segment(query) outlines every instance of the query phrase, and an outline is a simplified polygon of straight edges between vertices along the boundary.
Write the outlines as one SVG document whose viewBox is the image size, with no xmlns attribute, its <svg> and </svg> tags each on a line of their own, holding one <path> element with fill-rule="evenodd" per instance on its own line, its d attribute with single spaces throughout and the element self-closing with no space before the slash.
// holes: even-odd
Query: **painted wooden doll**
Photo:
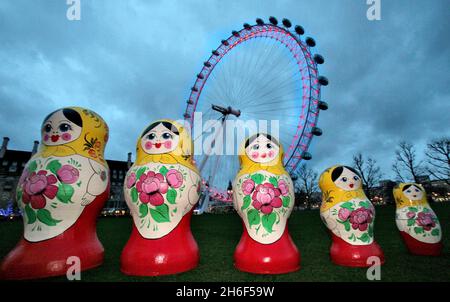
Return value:
<svg viewBox="0 0 450 302">
<path fill-rule="evenodd" d="M 122 272 L 129 275 L 152 276 L 174 274 L 190 270 L 197 266 L 199 259 L 199 250 L 190 228 L 190 221 L 194 205 L 198 202 L 201 179 L 199 172 L 193 161 L 193 146 L 191 138 L 186 129 L 176 122 L 168 120 L 160 120 L 151 124 L 144 130 L 137 143 L 137 157 L 136 161 L 127 174 L 124 186 L 124 196 L 133 218 L 134 223 L 131 236 L 124 249 L 121 256 L 121 268 Z"/>
<path fill-rule="evenodd" d="M 90 110 L 77 107 L 68 107 L 49 114 L 45 119 L 41 130 L 42 136 L 41 149 L 27 162 L 18 184 L 16 194 L 18 204 L 23 213 L 24 229 L 23 237 L 16 246 L 6 257 L 1 265 L 0 272 L 2 279 L 25 279 L 64 275 L 72 262 L 66 264 L 68 257 L 75 256 L 80 260 L 81 270 L 89 269 L 100 265 L 103 261 L 104 249 L 96 235 L 96 220 L 98 215 L 109 196 L 109 170 L 104 157 L 104 151 L 108 136 L 108 126 L 100 116 Z"/>
<path fill-rule="evenodd" d="M 292 180 L 282 165 L 283 149 L 276 139 L 267 134 L 258 133 L 246 140 L 239 152 L 240 170 L 233 183 L 233 198 L 234 206 L 243 221 L 243 233 L 234 255 L 235 267 L 242 271 L 260 274 L 280 274 L 295 271 L 300 268 L 300 253 L 288 233 L 287 221 L 292 211 L 294 204 L 294 192 Z"/>
<path fill-rule="evenodd" d="M 320 210 L 320 215 L 324 223 L 331 233 L 332 241 L 330 252 L 331 259 L 333 263 L 344 266 L 361 267 L 367 267 L 373 264 L 370 260 L 367 264 L 368 257 L 375 256 L 379 258 L 380 264 L 384 264 L 384 254 L 380 247 L 376 242 L 374 238 L 374 230 L 375 210 L 369 199 L 366 196 L 363 190 L 361 179 L 357 172 L 351 167 L 336 165 L 324 171 L 321 175 L 319 181 L 319 186 L 322 192 L 322 202 Z"/>
<path fill-rule="evenodd" d="M 427 202 L 426 193 L 422 185 L 414 183 L 401 183 L 393 189 L 396 205 L 396 223 L 402 237 L 410 253 L 417 255 L 422 255 L 437 256 L 441 254 L 443 246 L 442 241 L 442 230 L 438 218 Z"/>
</svg>

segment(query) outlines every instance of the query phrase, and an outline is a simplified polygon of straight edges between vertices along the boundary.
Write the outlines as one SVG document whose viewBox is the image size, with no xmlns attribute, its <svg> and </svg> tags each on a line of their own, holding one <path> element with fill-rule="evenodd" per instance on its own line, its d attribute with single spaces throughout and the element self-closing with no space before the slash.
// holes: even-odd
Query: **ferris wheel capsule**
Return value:
<svg viewBox="0 0 450 302">
<path fill-rule="evenodd" d="M 325 62 L 324 57 L 319 54 L 315 54 L 313 58 L 314 58 L 314 61 L 318 64 L 323 64 Z"/>
<path fill-rule="evenodd" d="M 309 152 L 305 151 L 304 153 L 303 151 L 302 158 L 302 159 L 307 160 L 311 160 L 312 158 L 312 156 Z"/>
<path fill-rule="evenodd" d="M 299 25 L 296 25 L 295 28 L 295 32 L 299 35 L 303 35 L 305 32 L 303 27 Z"/>
<path fill-rule="evenodd" d="M 305 41 L 306 43 L 309 47 L 313 47 L 317 45 L 316 44 L 315 40 L 311 37 L 307 37 Z"/>
<path fill-rule="evenodd" d="M 272 15 L 269 19 L 269 22 L 274 25 L 276 26 L 278 24 L 278 20 L 274 17 Z"/>
<path fill-rule="evenodd" d="M 321 136 L 323 133 L 323 131 L 318 127 L 313 127 L 311 133 L 316 136 Z"/>
<path fill-rule="evenodd" d="M 264 25 L 264 21 L 260 18 L 257 18 L 256 21 L 257 25 Z"/>
<path fill-rule="evenodd" d="M 328 109 L 328 103 L 324 101 L 319 101 L 318 105 L 319 109 L 324 111 Z"/>
<path fill-rule="evenodd" d="M 292 24 L 289 19 L 284 18 L 282 21 L 282 24 L 287 28 L 289 28 L 293 25 Z"/>
<path fill-rule="evenodd" d="M 327 86 L 329 82 L 328 83 L 328 79 L 324 76 L 319 76 L 318 79 L 319 83 L 323 86 Z"/>
</svg>

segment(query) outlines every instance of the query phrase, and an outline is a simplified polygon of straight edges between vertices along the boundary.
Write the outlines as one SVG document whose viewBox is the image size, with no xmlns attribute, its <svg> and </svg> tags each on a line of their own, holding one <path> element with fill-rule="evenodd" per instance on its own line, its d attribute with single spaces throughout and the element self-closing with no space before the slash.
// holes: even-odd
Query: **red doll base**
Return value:
<svg viewBox="0 0 450 302">
<path fill-rule="evenodd" d="M 159 239 L 147 239 L 141 236 L 134 223 L 130 238 L 122 252 L 121 259 L 121 270 L 125 275 L 144 276 L 157 276 L 181 273 L 195 268 L 198 264 L 200 256 L 198 246 L 191 232 L 190 226 L 190 222 L 192 214 L 192 210 L 182 218 L 180 222 L 170 233 Z"/>
<path fill-rule="evenodd" d="M 409 235 L 408 233 L 401 231 L 400 233 L 410 253 L 414 255 L 433 256 L 437 256 L 441 255 L 443 247 L 442 241 L 437 243 L 427 243 L 421 242 Z"/>
<path fill-rule="evenodd" d="M 92 203 L 87 206 L 78 219 L 71 227 L 61 234 L 53 238 L 38 242 L 32 242 L 28 241 L 22 237 L 13 250 L 5 257 L 0 266 L 0 279 L 32 279 L 66 275 L 67 271 L 75 264 L 72 262 L 66 263 L 68 258 L 72 256 L 77 256 L 80 260 L 80 270 L 83 271 L 96 267 L 102 264 L 104 256 L 104 249 L 97 236 L 96 229 L 96 221 L 97 217 L 109 195 L 109 187 L 104 193 L 96 197 Z"/>
<path fill-rule="evenodd" d="M 367 263 L 367 259 L 372 256 L 380 257 L 380 265 L 384 264 L 385 260 L 383 251 L 378 244 L 374 241 L 369 245 L 351 245 L 335 235 L 334 233 L 331 233 L 332 239 L 332 245 L 330 251 L 331 259 L 333 263 L 338 265 L 352 267 L 369 267 L 373 265 L 371 262 Z"/>
<path fill-rule="evenodd" d="M 296 271 L 300 269 L 300 254 L 292 239 L 289 234 L 287 225 L 279 240 L 271 244 L 262 244 L 256 241 L 249 236 L 246 228 L 244 224 L 244 231 L 239 243 L 236 248 L 234 255 L 234 262 L 236 268 L 241 271 L 257 274 L 282 274 Z"/>
</svg>

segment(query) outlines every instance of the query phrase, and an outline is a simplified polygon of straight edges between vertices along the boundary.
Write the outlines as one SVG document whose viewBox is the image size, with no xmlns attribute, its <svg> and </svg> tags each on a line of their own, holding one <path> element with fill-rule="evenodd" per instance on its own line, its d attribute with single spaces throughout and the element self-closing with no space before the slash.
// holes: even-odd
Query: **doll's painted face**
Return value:
<svg viewBox="0 0 450 302">
<path fill-rule="evenodd" d="M 42 138 L 42 142 L 46 145 L 51 146 L 62 145 L 73 141 L 77 139 L 80 135 L 82 131 L 82 121 L 80 115 L 75 110 L 69 109 L 62 109 L 64 110 L 59 110 L 51 114 L 44 122 L 41 130 Z"/>
<path fill-rule="evenodd" d="M 271 161 L 275 159 L 279 154 L 279 148 L 278 144 L 273 141 L 263 134 L 261 134 L 254 139 L 250 138 L 249 144 L 245 148 L 246 155 L 253 161 L 259 163 L 266 163 Z"/>
<path fill-rule="evenodd" d="M 423 191 L 418 187 L 414 185 L 410 185 L 412 186 L 405 187 L 403 190 L 403 194 L 407 197 L 406 198 L 413 201 L 417 201 L 422 199 L 423 197 Z"/>
<path fill-rule="evenodd" d="M 179 142 L 179 134 L 177 130 L 169 123 L 163 122 L 156 124 L 152 124 L 149 129 L 143 136 L 141 140 L 141 146 L 146 153 L 151 154 L 159 154 L 168 153 L 176 149 Z"/>
<path fill-rule="evenodd" d="M 361 188 L 361 180 L 359 176 L 353 171 L 347 167 L 343 166 L 336 167 L 332 174 L 332 179 L 335 185 L 340 188 L 346 191 L 351 191 L 356 190 Z"/>
</svg>

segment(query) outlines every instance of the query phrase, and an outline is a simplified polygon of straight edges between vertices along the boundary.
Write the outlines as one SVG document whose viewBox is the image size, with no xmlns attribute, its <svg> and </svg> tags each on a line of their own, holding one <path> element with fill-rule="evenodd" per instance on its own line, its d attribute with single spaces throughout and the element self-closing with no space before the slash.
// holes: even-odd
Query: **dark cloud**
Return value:
<svg viewBox="0 0 450 302">
<path fill-rule="evenodd" d="M 271 15 L 288 18 L 303 25 L 308 35 L 312 35 L 318 44 L 315 50 L 325 56 L 326 62 L 319 70 L 330 79 L 330 85 L 323 89 L 323 99 L 330 103 L 330 109 L 320 114 L 319 125 L 324 131 L 324 136 L 312 140 L 311 149 L 314 159 L 309 164 L 319 170 L 338 162 L 349 164 L 354 153 L 359 152 L 372 156 L 379 161 L 387 177 L 392 175 L 390 168 L 396 143 L 404 139 L 418 144 L 419 151 L 429 139 L 449 134 L 450 90 L 449 62 L 450 54 L 448 1 L 382 1 L 382 20 L 369 22 L 366 17 L 366 0 L 325 1 L 82 1 L 81 21 L 67 21 L 66 16 L 66 1 L 11 1 L 0 3 L 0 35 L 2 42 L 0 50 L 0 105 L 0 135 L 11 137 L 11 147 L 17 149 L 30 149 L 33 140 L 39 138 L 39 127 L 46 114 L 59 107 L 74 104 L 91 108 L 103 116 L 111 127 L 111 138 L 106 157 L 114 159 L 126 159 L 126 153 L 134 150 L 136 138 L 148 122 L 161 117 L 181 118 L 195 75 L 212 49 L 234 29 L 240 28 L 243 22 L 252 22 L 257 17 L 267 18 Z"/>
</svg>

